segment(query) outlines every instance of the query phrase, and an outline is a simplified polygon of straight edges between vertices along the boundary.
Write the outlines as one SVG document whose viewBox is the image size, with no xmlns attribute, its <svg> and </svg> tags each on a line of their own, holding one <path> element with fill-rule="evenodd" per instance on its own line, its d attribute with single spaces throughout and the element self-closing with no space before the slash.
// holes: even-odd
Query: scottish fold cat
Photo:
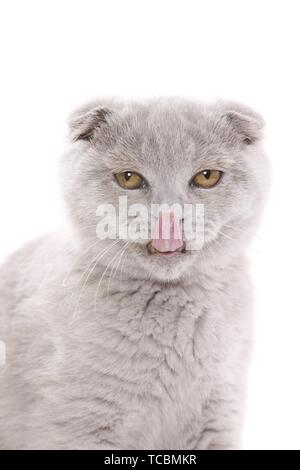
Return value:
<svg viewBox="0 0 300 470">
<path fill-rule="evenodd" d="M 246 378 L 252 339 L 251 287 L 245 252 L 257 226 L 268 184 L 268 163 L 262 147 L 263 120 L 256 112 L 243 105 L 232 102 L 201 103 L 175 98 L 165 98 L 127 102 L 115 99 L 106 99 L 91 103 L 74 112 L 70 118 L 66 149 L 61 160 L 61 180 L 66 213 L 65 227 L 22 248 L 10 257 L 0 269 L 0 338 L 6 349 L 6 363 L 0 366 L 0 447 L 7 449 L 236 449 L 240 446 Z M 186 213 L 173 209 L 184 206 L 201 207 L 201 242 L 195 250 L 185 233 Z M 125 200 L 128 208 L 139 205 L 145 211 L 128 213 L 122 220 L 115 221 L 120 202 Z M 156 212 L 149 215 L 151 206 L 156 206 Z"/>
</svg>

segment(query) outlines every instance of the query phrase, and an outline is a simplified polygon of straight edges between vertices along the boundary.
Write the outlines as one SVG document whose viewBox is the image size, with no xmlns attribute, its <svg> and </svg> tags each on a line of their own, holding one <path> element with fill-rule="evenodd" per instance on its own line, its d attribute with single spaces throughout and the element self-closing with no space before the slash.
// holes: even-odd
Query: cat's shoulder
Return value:
<svg viewBox="0 0 300 470">
<path fill-rule="evenodd" d="M 13 294 L 18 297 L 24 292 L 36 288 L 36 286 L 44 276 L 47 270 L 57 261 L 63 262 L 62 254 L 68 250 L 66 241 L 62 238 L 58 232 L 54 232 L 26 243 L 21 247 L 7 257 L 0 265 L 0 298 L 2 301 Z"/>
</svg>

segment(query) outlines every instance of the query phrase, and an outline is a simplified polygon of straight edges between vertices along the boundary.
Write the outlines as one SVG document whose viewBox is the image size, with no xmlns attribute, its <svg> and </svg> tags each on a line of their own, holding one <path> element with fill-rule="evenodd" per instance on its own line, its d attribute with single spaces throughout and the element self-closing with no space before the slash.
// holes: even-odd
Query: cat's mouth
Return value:
<svg viewBox="0 0 300 470">
<path fill-rule="evenodd" d="M 160 212 L 159 217 L 157 218 L 152 237 L 152 240 L 148 243 L 147 247 L 149 255 L 156 255 L 171 256 L 180 253 L 184 253 L 186 248 L 185 242 L 183 238 L 182 220 L 178 218 L 173 211 Z"/>
<path fill-rule="evenodd" d="M 170 256 L 172 255 L 185 253 L 186 249 L 186 245 L 183 241 L 182 244 L 174 249 L 173 250 L 165 249 L 163 247 L 159 249 L 157 247 L 153 246 L 153 242 L 151 240 L 147 245 L 147 249 L 149 254 L 152 255 L 157 255 Z"/>
</svg>

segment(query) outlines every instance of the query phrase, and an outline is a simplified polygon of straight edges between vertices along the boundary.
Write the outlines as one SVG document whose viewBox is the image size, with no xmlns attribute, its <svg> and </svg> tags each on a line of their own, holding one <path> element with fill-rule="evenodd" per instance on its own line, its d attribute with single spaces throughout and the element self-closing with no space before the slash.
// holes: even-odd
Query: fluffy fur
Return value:
<svg viewBox="0 0 300 470">
<path fill-rule="evenodd" d="M 68 144 L 62 159 L 62 184 L 69 228 L 29 244 L 11 256 L 0 270 L 0 339 L 7 344 L 7 365 L 1 368 L 0 417 L 0 447 L 7 449 L 235 449 L 239 447 L 246 376 L 252 336 L 251 290 L 244 252 L 256 227 L 268 181 L 268 167 L 261 143 L 262 118 L 243 105 L 220 101 L 213 104 L 202 104 L 176 99 L 164 99 L 130 103 L 113 100 L 92 103 L 74 113 L 70 119 Z M 205 240 L 202 249 L 168 257 L 149 255 L 146 246 L 148 240 L 127 241 L 101 240 L 96 238 L 96 207 L 105 201 L 116 205 L 119 196 L 127 194 L 130 203 L 203 203 L 205 207 Z M 119 187 L 113 178 L 113 173 L 130 169 L 137 171 L 146 177 L 150 187 L 144 190 L 127 191 Z M 188 183 L 196 172 L 208 168 L 218 168 L 225 172 L 220 184 L 209 190 L 191 188 Z"/>
</svg>

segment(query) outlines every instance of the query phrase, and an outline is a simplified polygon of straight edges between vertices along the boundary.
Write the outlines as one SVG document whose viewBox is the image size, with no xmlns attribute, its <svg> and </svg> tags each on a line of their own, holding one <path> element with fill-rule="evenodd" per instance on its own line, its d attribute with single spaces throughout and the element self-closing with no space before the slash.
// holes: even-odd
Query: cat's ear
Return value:
<svg viewBox="0 0 300 470">
<path fill-rule="evenodd" d="M 222 114 L 222 119 L 226 121 L 226 124 L 231 131 L 234 132 L 240 141 L 247 145 L 250 145 L 261 139 L 262 135 L 262 131 L 265 124 L 263 118 L 256 112 L 249 108 L 240 105 L 236 105 L 229 109 Z"/>
<path fill-rule="evenodd" d="M 70 118 L 68 122 L 69 124 L 70 137 L 73 142 L 80 141 L 91 141 L 93 137 L 96 130 L 97 129 L 103 128 L 108 126 L 108 118 L 111 112 L 108 108 L 102 106 L 98 106 L 88 110 L 74 113 Z"/>
</svg>

